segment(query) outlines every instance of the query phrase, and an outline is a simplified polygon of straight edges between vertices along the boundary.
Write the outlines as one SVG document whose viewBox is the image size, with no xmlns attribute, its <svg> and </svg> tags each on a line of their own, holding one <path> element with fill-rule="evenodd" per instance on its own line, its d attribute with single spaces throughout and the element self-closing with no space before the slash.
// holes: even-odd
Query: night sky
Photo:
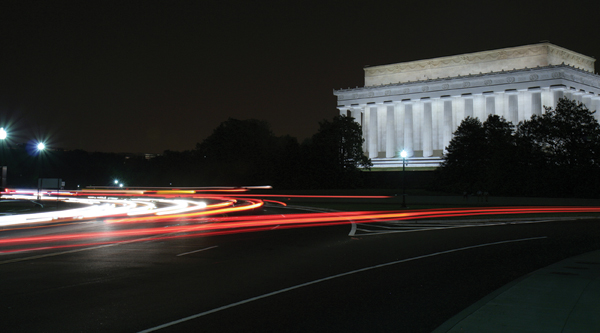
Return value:
<svg viewBox="0 0 600 333">
<path fill-rule="evenodd" d="M 192 149 L 229 117 L 240 119 L 256 118 L 269 122 L 276 136 L 288 134 L 302 141 L 316 132 L 320 121 L 338 115 L 333 89 L 364 86 L 364 67 L 530 44 L 544 40 L 589 56 L 600 57 L 598 12 L 600 1 L 563 2 L 535 1 L 394 1 L 388 2 L 366 1 L 87 1 L 3 1 L 0 7 L 0 127 L 7 127 L 14 143 L 37 138 L 47 140 L 49 147 L 109 152 L 160 153 L 167 149 L 179 151 Z"/>
</svg>

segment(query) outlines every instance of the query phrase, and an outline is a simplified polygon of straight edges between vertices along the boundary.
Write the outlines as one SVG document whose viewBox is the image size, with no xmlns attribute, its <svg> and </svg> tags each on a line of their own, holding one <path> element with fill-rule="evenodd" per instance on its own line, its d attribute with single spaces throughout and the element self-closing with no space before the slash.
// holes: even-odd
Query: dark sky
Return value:
<svg viewBox="0 0 600 333">
<path fill-rule="evenodd" d="M 338 115 L 332 90 L 364 85 L 364 67 L 535 43 L 544 40 L 589 56 L 600 56 L 598 13 L 600 6 L 598 1 L 559 2 L 539 1 L 297 1 L 2 1 L 0 8 L 0 126 L 8 127 L 15 142 L 43 137 L 53 147 L 110 152 L 158 153 L 168 149 L 178 151 L 192 149 L 227 118 L 267 120 L 277 136 L 288 134 L 302 140 L 316 132 L 319 121 Z"/>
</svg>

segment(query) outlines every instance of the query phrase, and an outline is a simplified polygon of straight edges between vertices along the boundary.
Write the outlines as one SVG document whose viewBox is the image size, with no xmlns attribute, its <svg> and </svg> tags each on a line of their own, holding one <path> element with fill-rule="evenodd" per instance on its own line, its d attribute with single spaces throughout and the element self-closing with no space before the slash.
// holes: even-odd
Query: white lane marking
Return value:
<svg viewBox="0 0 600 333">
<path fill-rule="evenodd" d="M 212 246 L 210 247 L 201 249 L 193 251 L 183 253 L 175 255 L 178 256 L 183 256 L 185 255 L 194 253 L 203 251 L 218 247 L 219 246 Z"/>
<path fill-rule="evenodd" d="M 37 259 L 56 256 L 73 253 L 103 248 L 115 246 L 125 244 L 142 241 L 146 239 L 152 239 L 155 237 L 148 237 L 144 238 L 118 242 L 107 244 L 91 247 L 77 249 L 51 253 L 47 254 L 33 256 L 20 258 L 11 259 L 3 261 L 0 261 L 0 265 L 5 264 L 24 261 Z M 53 247 L 45 247 L 39 249 L 50 249 Z"/>
<path fill-rule="evenodd" d="M 455 252 L 477 248 L 494 245 L 534 240 L 544 239 L 548 236 L 538 236 L 540 237 L 535 237 L 511 240 L 501 241 L 470 246 L 433 253 L 381 264 L 351 271 L 315 280 L 279 290 L 237 302 L 210 310 L 193 315 L 180 319 L 163 324 L 155 327 L 140 331 L 139 333 L 145 333 L 152 332 L 181 323 L 223 310 L 241 305 L 258 300 L 307 286 L 357 273 L 402 263 L 441 255 Z"/>
<path fill-rule="evenodd" d="M 0 265 L 18 262 L 38 259 L 43 258 L 56 256 L 73 253 L 98 249 L 115 246 L 132 243 L 146 241 L 153 241 L 161 237 L 187 231 L 178 231 L 176 232 L 170 232 L 162 234 L 146 237 L 134 239 L 107 244 L 100 245 L 91 247 L 83 248 L 51 253 L 33 256 L 11 259 L 3 261 L 0 261 Z M 50 246 L 45 248 L 51 248 Z"/>
<path fill-rule="evenodd" d="M 351 223 L 351 230 L 348 236 L 354 236 L 357 230 L 357 223 Z"/>
<path fill-rule="evenodd" d="M 474 227 L 483 227 L 518 224 L 528 224 L 552 222 L 559 221 L 563 221 L 562 217 L 557 219 L 539 220 L 528 220 L 522 221 L 518 220 L 502 221 L 494 221 L 482 222 L 474 224 L 471 222 L 462 222 L 465 223 L 472 223 L 470 224 L 440 224 L 437 226 L 426 227 L 422 228 L 414 227 L 395 227 L 389 230 L 373 230 L 358 228 L 353 229 L 354 233 L 348 236 L 363 236 L 380 235 L 398 233 L 417 232 L 422 231 L 437 230 L 450 229 Z M 379 227 L 381 226 L 370 225 L 367 223 L 360 223 L 361 225 L 371 227 Z M 365 232 L 357 235 L 356 231 Z M 571 218 L 567 218 L 564 220 L 574 220 Z M 398 223 L 399 226 L 402 223 Z"/>
</svg>

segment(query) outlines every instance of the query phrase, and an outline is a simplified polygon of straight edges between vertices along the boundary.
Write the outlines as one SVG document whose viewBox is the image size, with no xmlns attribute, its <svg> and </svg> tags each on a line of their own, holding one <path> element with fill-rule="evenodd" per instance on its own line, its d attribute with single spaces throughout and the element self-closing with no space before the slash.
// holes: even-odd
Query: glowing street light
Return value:
<svg viewBox="0 0 600 333">
<path fill-rule="evenodd" d="M 1 128 L 0 129 L 0 140 L 2 140 L 3 141 L 1 145 L 0 146 L 0 157 L 2 164 L 1 163 L 0 168 L 2 175 L 2 182 L 1 184 L 2 188 L 6 188 L 6 177 L 7 163 L 5 163 L 4 157 L 4 140 L 8 137 L 7 132 L 3 127 Z"/>
<path fill-rule="evenodd" d="M 406 208 L 406 201 L 405 199 L 406 195 L 405 191 L 406 187 L 406 178 L 405 169 L 407 153 L 405 150 L 402 150 L 400 154 L 401 157 L 403 161 L 403 167 L 402 171 L 403 177 L 403 187 L 402 206 L 404 208 Z"/>
<path fill-rule="evenodd" d="M 116 185 L 120 182 L 116 179 L 114 181 L 115 186 Z"/>
<path fill-rule="evenodd" d="M 42 154 L 39 154 L 40 158 L 41 169 L 38 181 L 38 198 L 37 196 L 38 202 L 41 199 L 40 190 L 43 184 L 43 178 L 44 180 L 43 174 L 43 170 L 44 168 Z M 37 149 L 39 153 L 40 153 L 45 150 L 46 146 L 43 142 L 39 142 L 36 146 Z"/>
</svg>

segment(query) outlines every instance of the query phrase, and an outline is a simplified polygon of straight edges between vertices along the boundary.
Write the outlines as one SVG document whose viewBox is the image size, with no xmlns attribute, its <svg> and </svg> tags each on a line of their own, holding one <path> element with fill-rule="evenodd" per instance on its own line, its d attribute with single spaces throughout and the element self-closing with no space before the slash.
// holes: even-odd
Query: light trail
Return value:
<svg viewBox="0 0 600 333">
<path fill-rule="evenodd" d="M 4 237 L 0 228 L 0 253 L 6 253 L 101 245 L 122 242 L 134 242 L 141 237 L 148 240 L 219 235 L 234 233 L 263 231 L 279 229 L 340 225 L 354 223 L 364 223 L 487 215 L 562 213 L 600 213 L 600 207 L 488 207 L 439 209 L 309 213 L 280 215 L 253 215 L 243 214 L 261 208 L 266 201 L 286 206 L 283 201 L 273 200 L 277 198 L 378 199 L 391 197 L 384 196 L 344 196 L 257 194 L 241 194 L 249 188 L 179 188 L 175 189 L 155 188 L 136 188 L 121 190 L 107 188 L 89 189 L 78 191 L 54 191 L 42 190 L 42 203 L 60 201 L 85 205 L 85 207 L 55 211 L 5 216 L 0 216 L 0 226 L 9 227 L 22 226 L 51 226 L 50 222 L 61 226 L 64 222 L 97 219 L 104 219 L 105 226 L 112 230 L 80 233 L 70 233 L 25 237 Z M 6 189 L 2 194 L 3 199 L 35 200 L 38 192 L 30 189 Z"/>
<path fill-rule="evenodd" d="M 126 200 L 126 204 L 112 199 L 123 207 L 104 216 L 118 216 L 104 221 L 107 225 L 120 226 L 121 229 L 105 231 L 24 237 L 0 238 L 0 253 L 10 253 L 15 252 L 102 245 L 126 240 L 135 241 L 136 236 L 146 239 L 165 239 L 219 235 L 234 233 L 253 232 L 271 230 L 275 227 L 279 229 L 339 225 L 343 224 L 425 219 L 429 218 L 458 217 L 481 215 L 535 214 L 544 213 L 600 213 L 600 207 L 498 207 L 381 211 L 368 211 L 325 213 L 311 213 L 280 215 L 259 215 L 219 216 L 223 214 L 238 213 L 255 209 L 264 205 L 263 201 L 255 199 L 244 199 L 240 202 L 227 197 L 227 200 L 206 205 L 201 205 L 187 200 L 173 204 L 173 200 L 154 200 L 158 202 L 171 205 L 169 210 L 153 209 L 146 204 L 143 208 L 153 213 L 143 216 L 128 216 L 123 210 L 138 207 L 138 200 Z M 140 227 L 141 223 L 147 224 L 174 222 L 186 222 L 186 225 L 163 225 L 159 227 Z M 95 200 L 102 203 L 108 200 Z M 187 211 L 193 207 L 194 211 Z"/>
<path fill-rule="evenodd" d="M 151 191 L 147 194 L 140 190 L 88 190 L 64 192 L 54 192 L 46 190 L 40 190 L 41 200 L 37 200 L 37 192 L 29 189 L 6 189 L 2 194 L 2 199 L 26 200 L 38 203 L 41 207 L 47 202 L 52 204 L 57 201 L 89 205 L 88 207 L 30 214 L 20 214 L 0 216 L 0 226 L 12 226 L 22 224 L 34 224 L 39 223 L 124 216 L 145 216 L 130 221 L 150 221 L 171 220 L 175 218 L 185 218 L 237 212 L 254 209 L 264 204 L 262 200 L 245 198 L 240 200 L 232 197 L 225 197 L 212 194 L 208 195 L 198 195 L 196 190 Z M 155 216 L 165 216 L 161 220 Z"/>
</svg>

